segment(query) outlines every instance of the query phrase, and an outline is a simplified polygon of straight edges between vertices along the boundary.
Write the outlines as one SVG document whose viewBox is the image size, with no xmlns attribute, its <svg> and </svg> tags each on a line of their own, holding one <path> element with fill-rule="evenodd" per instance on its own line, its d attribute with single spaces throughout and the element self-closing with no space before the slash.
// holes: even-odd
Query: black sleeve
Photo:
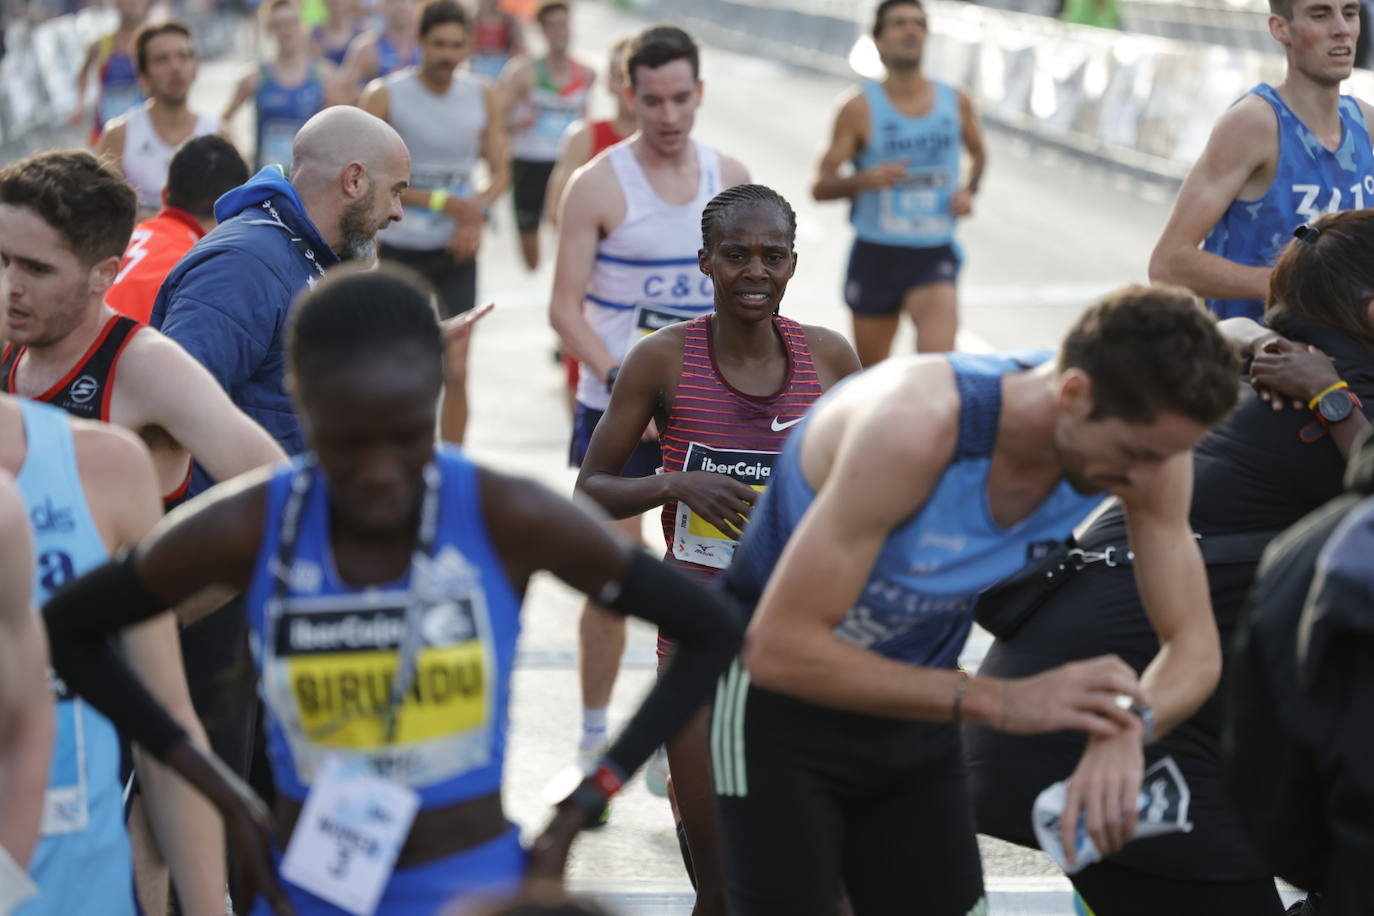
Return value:
<svg viewBox="0 0 1374 916">
<path fill-rule="evenodd" d="M 161 760 L 170 750 L 187 739 L 187 735 L 149 693 L 116 648 L 111 637 L 127 627 L 160 614 L 165 608 L 138 578 L 131 553 L 122 560 L 111 561 L 64 586 L 44 606 L 42 615 L 48 632 L 53 669 L 65 684 L 113 722 L 120 731 L 143 746 Z"/>
<path fill-rule="evenodd" d="M 605 755 L 607 760 L 627 780 L 661 745 L 675 736 L 710 696 L 714 683 L 742 647 L 745 615 L 723 593 L 712 591 L 639 550 L 634 552 L 616 595 L 604 595 L 604 605 L 622 614 L 632 615 L 651 622 L 674 634 L 680 645 L 673 659 Z"/>
</svg>

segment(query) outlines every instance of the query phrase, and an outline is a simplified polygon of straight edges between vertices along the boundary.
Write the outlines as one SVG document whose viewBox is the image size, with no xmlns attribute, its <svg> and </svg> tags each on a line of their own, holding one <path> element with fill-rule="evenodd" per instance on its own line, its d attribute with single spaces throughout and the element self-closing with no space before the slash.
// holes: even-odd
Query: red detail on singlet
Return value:
<svg viewBox="0 0 1374 916">
<path fill-rule="evenodd" d="M 794 424 L 823 393 L 803 327 L 788 317 L 773 316 L 773 325 L 789 354 L 788 373 L 781 388 L 770 396 L 753 396 L 735 389 L 722 377 L 716 362 L 710 333 L 712 314 L 693 319 L 686 327 L 681 373 L 671 412 L 659 435 L 664 473 L 681 471 L 691 442 L 714 449 L 780 452 Z M 721 570 L 679 560 L 673 554 L 677 500 L 664 504 L 661 517 L 664 537 L 669 549 L 664 561 L 708 579 L 715 577 Z"/>
<path fill-rule="evenodd" d="M 142 323 L 148 323 L 158 291 L 163 281 L 177 263 L 206 232 L 190 213 L 171 207 L 164 207 L 157 215 L 136 226 L 124 255 L 115 283 L 106 292 L 105 303 L 113 309 Z"/>
<path fill-rule="evenodd" d="M 591 123 L 592 141 L 591 152 L 587 159 L 593 158 L 605 150 L 625 139 L 615 129 L 613 120 L 599 120 Z"/>
<path fill-rule="evenodd" d="M 498 17 L 476 21 L 473 28 L 474 52 L 483 55 L 510 54 L 514 41 L 512 20 L 508 14 L 502 13 Z"/>
</svg>

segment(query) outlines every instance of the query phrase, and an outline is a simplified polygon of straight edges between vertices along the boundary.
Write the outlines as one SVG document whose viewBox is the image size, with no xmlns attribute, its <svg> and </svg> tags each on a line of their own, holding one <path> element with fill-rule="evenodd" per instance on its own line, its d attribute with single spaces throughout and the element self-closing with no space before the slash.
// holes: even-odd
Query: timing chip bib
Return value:
<svg viewBox="0 0 1374 916">
<path fill-rule="evenodd" d="M 678 500 L 672 554 L 679 560 L 719 569 L 728 568 L 737 546 L 736 539 L 695 514 L 684 500 Z M 694 442 L 689 444 L 682 472 L 701 471 L 722 474 L 740 482 L 760 493 L 765 489 L 777 456 L 776 452 L 714 448 Z"/>
<path fill-rule="evenodd" d="M 490 622 L 481 587 L 439 590 L 440 598 L 420 599 L 408 590 L 368 590 L 358 594 L 287 598 L 276 615 L 263 677 L 269 701 L 285 730 L 302 777 L 309 781 L 327 754 L 363 759 L 373 773 L 405 786 L 422 787 L 449 779 L 490 762 L 495 662 L 490 655 Z M 397 694 L 398 669 L 408 635 L 416 641 L 413 671 L 405 672 Z M 446 546 L 435 566 L 466 564 L 456 550 Z"/>
</svg>

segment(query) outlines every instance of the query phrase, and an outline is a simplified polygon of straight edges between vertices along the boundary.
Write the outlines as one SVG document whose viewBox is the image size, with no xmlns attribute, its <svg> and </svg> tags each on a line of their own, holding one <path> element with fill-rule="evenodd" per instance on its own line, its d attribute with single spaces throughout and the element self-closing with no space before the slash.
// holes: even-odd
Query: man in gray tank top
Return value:
<svg viewBox="0 0 1374 916">
<path fill-rule="evenodd" d="M 403 138 L 412 158 L 411 186 L 403 192 L 404 219 L 379 234 L 381 256 L 415 269 L 436 286 L 443 318 L 472 309 L 476 290 L 476 258 L 488 209 L 508 187 L 510 172 L 503 118 L 493 89 L 480 78 L 457 70 L 472 50 L 468 17 L 456 0 L 430 0 L 421 7 L 419 23 L 420 63 L 368 84 L 359 106 L 391 124 Z M 449 349 L 449 370 L 452 376 L 446 388 L 442 417 L 446 438 L 460 442 L 466 423 L 466 341 Z M 470 175 L 479 158 L 486 161 L 490 178 L 480 190 L 473 186 Z"/>
</svg>

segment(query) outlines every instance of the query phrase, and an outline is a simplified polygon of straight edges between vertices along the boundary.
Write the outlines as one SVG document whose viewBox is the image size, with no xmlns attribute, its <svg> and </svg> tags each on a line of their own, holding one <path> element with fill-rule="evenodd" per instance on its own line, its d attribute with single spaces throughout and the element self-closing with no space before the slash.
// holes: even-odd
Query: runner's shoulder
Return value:
<svg viewBox="0 0 1374 916">
<path fill-rule="evenodd" d="M 1270 104 L 1257 94 L 1250 93 L 1240 99 L 1219 118 L 1214 127 L 1209 146 L 1239 156 L 1247 156 L 1251 158 L 1271 158 L 1277 155 L 1278 118 Z"/>
<path fill-rule="evenodd" d="M 122 426 L 74 417 L 69 419 L 79 475 L 89 500 L 98 501 L 102 494 L 118 490 L 128 481 L 152 470 L 151 457 L 147 447 L 140 437 Z"/>
<path fill-rule="evenodd" d="M 923 461 L 947 452 L 952 456 L 961 406 L 952 366 L 942 355 L 895 356 L 871 368 L 840 391 L 838 401 L 847 405 L 850 415 L 847 427 L 852 434 L 870 441 L 875 450 L 906 460 Z"/>
<path fill-rule="evenodd" d="M 748 168 L 741 161 L 722 152 L 716 151 L 720 161 L 721 187 L 726 188 L 750 182 L 750 174 Z"/>
<path fill-rule="evenodd" d="M 860 370 L 861 366 L 855 350 L 843 334 L 823 326 L 800 324 L 814 361 L 818 368 L 825 367 L 834 381 Z"/>
</svg>

